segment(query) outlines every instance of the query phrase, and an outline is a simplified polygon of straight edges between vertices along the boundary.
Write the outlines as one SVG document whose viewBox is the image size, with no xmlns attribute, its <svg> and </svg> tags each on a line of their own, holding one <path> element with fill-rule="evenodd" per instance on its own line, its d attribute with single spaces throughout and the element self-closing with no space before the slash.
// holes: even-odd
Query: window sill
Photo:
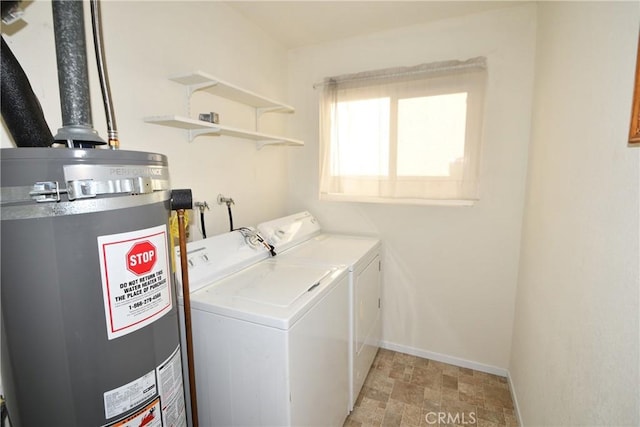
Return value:
<svg viewBox="0 0 640 427">
<path fill-rule="evenodd" d="M 395 205 L 409 205 L 432 206 L 444 206 L 448 207 L 467 206 L 474 206 L 477 202 L 477 200 L 450 200 L 428 199 L 400 198 L 361 197 L 350 196 L 334 194 L 320 194 L 320 201 L 342 202 L 363 203 L 390 204 Z"/>
</svg>

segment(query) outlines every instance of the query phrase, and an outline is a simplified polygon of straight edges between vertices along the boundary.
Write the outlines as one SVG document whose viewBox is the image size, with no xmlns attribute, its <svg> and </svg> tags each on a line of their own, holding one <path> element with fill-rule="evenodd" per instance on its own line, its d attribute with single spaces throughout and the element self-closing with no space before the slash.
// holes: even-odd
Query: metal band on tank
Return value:
<svg viewBox="0 0 640 427">
<path fill-rule="evenodd" d="M 94 197 L 103 195 L 142 194 L 170 189 L 168 168 L 164 166 L 150 165 L 97 165 L 76 164 L 72 165 L 63 165 L 64 182 L 53 180 L 36 182 L 30 186 L 9 186 L 0 188 L 0 206 L 33 201 L 40 203 L 45 202 L 61 202 L 61 194 L 66 194 L 69 201 Z"/>
<path fill-rule="evenodd" d="M 93 198 L 68 202 L 51 203 L 17 206 L 8 206 L 0 208 L 0 219 L 3 221 L 51 217 L 92 213 L 129 208 L 152 204 L 170 200 L 170 191 L 157 191 L 152 193 L 132 196 L 125 196 L 97 199 Z"/>
</svg>

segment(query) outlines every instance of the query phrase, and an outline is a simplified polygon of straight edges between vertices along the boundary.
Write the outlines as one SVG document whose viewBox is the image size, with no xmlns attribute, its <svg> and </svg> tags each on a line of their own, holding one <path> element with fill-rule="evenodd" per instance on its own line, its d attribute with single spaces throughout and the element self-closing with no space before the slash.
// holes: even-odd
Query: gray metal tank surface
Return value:
<svg viewBox="0 0 640 427">
<path fill-rule="evenodd" d="M 169 285 L 172 305 L 171 310 L 150 324 L 123 336 L 108 339 L 98 237 L 151 228 L 164 225 L 169 233 L 170 197 L 166 156 L 157 154 L 116 150 L 44 148 L 13 148 L 0 150 L 2 192 L 0 197 L 1 279 L 1 349 L 2 377 L 9 416 L 13 427 L 83 427 L 111 425 L 149 406 L 149 401 L 135 402 L 135 406 L 108 419 L 105 414 L 106 394 L 154 372 L 180 348 L 177 302 L 173 283 Z M 174 425 L 186 425 L 184 411 Z M 180 380 L 180 397 L 184 407 L 184 394 Z M 159 395 L 157 383 L 155 398 Z"/>
</svg>

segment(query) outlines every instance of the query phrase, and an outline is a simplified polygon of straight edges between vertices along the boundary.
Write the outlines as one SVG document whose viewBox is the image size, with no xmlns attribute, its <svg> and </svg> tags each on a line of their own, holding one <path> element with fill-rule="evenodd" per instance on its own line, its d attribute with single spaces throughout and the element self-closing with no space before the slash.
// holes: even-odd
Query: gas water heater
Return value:
<svg viewBox="0 0 640 427">
<path fill-rule="evenodd" d="M 12 427 L 182 426 L 186 424 L 176 297 L 172 286 L 168 228 L 170 197 L 167 160 L 163 155 L 119 150 L 35 148 L 1 149 L 1 254 L 2 378 Z"/>
<path fill-rule="evenodd" d="M 42 110 L 26 76 L 5 40 L 1 40 L 1 109 L 4 122 L 17 148 L 0 149 L 0 241 L 1 376 L 11 427 L 186 427 L 186 416 L 176 296 L 171 277 L 169 226 L 171 197 L 167 158 L 159 154 L 119 150 L 102 53 L 98 0 L 91 0 L 96 52 L 109 133 L 109 150 L 92 128 L 87 73 L 82 0 L 52 0 L 52 6 L 63 123 L 55 138 L 50 132 Z M 2 19 L 12 16 L 19 1 L 2 1 Z"/>
</svg>

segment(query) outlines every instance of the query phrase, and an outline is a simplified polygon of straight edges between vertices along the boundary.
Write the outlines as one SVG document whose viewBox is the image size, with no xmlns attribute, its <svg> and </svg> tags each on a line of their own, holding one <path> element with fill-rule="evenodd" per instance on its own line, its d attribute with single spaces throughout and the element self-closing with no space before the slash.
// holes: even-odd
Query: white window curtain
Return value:
<svg viewBox="0 0 640 427">
<path fill-rule="evenodd" d="M 471 201 L 478 199 L 478 176 L 486 71 L 486 58 L 475 58 L 465 61 L 449 61 L 345 75 L 327 78 L 323 81 L 320 106 L 320 200 L 335 200 L 392 203 L 424 203 L 430 201 L 454 200 Z"/>
</svg>

